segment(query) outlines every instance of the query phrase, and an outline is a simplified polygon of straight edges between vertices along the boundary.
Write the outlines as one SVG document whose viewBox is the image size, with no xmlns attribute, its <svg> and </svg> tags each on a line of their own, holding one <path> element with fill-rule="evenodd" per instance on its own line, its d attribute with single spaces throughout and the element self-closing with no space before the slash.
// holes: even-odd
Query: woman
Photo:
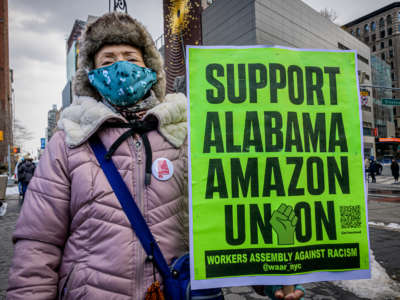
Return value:
<svg viewBox="0 0 400 300">
<path fill-rule="evenodd" d="M 88 25 L 82 38 L 79 59 L 79 67 L 74 82 L 75 103 L 63 111 L 59 124 L 60 130 L 52 138 L 42 158 L 26 195 L 26 200 L 14 234 L 15 252 L 9 279 L 8 299 L 80 299 L 144 299 L 146 290 L 153 282 L 153 268 L 112 190 L 87 141 L 95 134 L 100 138 L 135 200 L 168 262 L 188 250 L 187 187 L 186 100 L 183 94 L 165 95 L 165 80 L 162 61 L 150 35 L 141 24 L 126 14 L 112 13 L 105 15 Z M 159 159 L 172 165 L 170 176 L 152 171 L 152 167 Z M 130 127 L 136 129 L 138 125 L 143 131 L 119 139 Z"/>
<path fill-rule="evenodd" d="M 18 165 L 18 182 L 21 186 L 22 196 L 22 200 L 21 204 L 22 204 L 27 190 L 27 188 L 34 174 L 35 170 L 35 166 L 29 154 L 28 154 L 24 156 L 24 160 Z"/>
<path fill-rule="evenodd" d="M 391 168 L 392 175 L 394 178 L 394 183 L 397 183 L 398 182 L 399 174 L 399 166 L 396 160 L 394 158 L 392 159 Z"/>
</svg>

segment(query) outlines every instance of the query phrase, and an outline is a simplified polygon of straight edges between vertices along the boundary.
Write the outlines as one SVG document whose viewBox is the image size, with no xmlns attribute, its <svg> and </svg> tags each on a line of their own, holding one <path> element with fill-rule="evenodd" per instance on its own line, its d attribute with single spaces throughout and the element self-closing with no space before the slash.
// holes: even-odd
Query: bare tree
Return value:
<svg viewBox="0 0 400 300">
<path fill-rule="evenodd" d="M 333 22 L 338 18 L 337 12 L 331 8 L 325 8 L 320 10 L 320 14 L 324 17 L 328 19 Z"/>
<path fill-rule="evenodd" d="M 24 146 L 23 145 L 24 143 L 28 141 L 30 141 L 34 139 L 34 135 L 32 131 L 31 131 L 22 124 L 22 122 L 16 119 L 15 118 L 14 125 L 13 135 L 14 137 L 14 145 Z"/>
</svg>

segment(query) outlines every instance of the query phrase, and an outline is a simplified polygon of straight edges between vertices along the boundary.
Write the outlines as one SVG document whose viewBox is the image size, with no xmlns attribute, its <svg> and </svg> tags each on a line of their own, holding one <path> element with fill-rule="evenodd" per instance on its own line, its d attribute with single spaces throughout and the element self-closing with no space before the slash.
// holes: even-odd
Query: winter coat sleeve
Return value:
<svg viewBox="0 0 400 300">
<path fill-rule="evenodd" d="M 13 238 L 15 244 L 14 255 L 9 275 L 9 284 L 7 296 L 8 300 L 21 299 L 53 299 L 57 298 L 58 272 L 63 249 L 68 233 L 70 217 L 69 213 L 70 193 L 70 182 L 68 172 L 67 153 L 64 141 L 64 132 L 57 132 L 53 137 L 41 159 L 29 186 Z"/>
</svg>

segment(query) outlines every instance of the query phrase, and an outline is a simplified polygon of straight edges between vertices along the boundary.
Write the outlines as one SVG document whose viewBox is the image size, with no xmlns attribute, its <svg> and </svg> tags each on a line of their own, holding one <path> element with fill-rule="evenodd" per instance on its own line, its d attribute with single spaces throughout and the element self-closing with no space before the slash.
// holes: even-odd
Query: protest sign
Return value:
<svg viewBox="0 0 400 300">
<path fill-rule="evenodd" d="M 193 289 L 211 287 L 258 284 L 287 284 L 314 281 L 363 278 L 369 278 L 369 248 L 366 218 L 366 203 L 363 167 L 359 96 L 355 51 L 308 50 L 258 46 L 250 47 L 187 47 L 187 65 L 189 116 L 189 178 L 191 257 L 191 280 Z"/>
</svg>

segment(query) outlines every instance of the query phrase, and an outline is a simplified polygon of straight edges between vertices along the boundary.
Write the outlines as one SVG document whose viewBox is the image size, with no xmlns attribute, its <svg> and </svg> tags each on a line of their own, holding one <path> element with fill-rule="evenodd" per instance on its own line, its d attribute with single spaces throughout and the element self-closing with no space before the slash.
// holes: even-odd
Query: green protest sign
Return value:
<svg viewBox="0 0 400 300">
<path fill-rule="evenodd" d="M 361 141 L 359 97 L 356 74 L 355 53 L 351 52 L 255 47 L 189 47 L 187 53 L 189 88 L 189 187 L 191 218 L 191 255 L 192 287 L 197 288 L 216 286 L 316 281 L 321 280 L 364 278 L 369 277 L 369 256 Z"/>
</svg>

